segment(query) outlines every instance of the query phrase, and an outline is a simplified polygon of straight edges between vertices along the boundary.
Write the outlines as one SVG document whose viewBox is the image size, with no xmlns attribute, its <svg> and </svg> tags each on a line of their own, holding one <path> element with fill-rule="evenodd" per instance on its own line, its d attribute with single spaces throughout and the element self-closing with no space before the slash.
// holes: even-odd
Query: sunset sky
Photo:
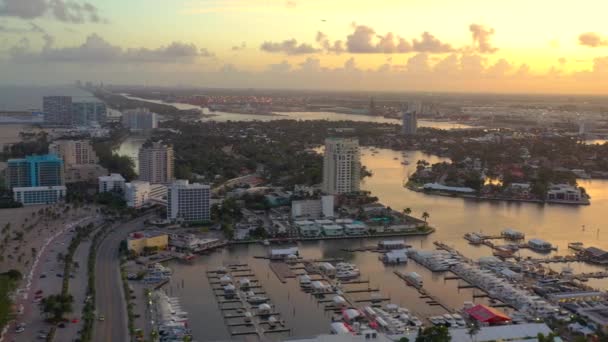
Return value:
<svg viewBox="0 0 608 342">
<path fill-rule="evenodd" d="M 600 0 L 559 1 L 537 0 L 361 0 L 139 0 L 0 0 L 0 84 L 47 84 L 73 82 L 78 79 L 120 84 L 185 85 L 216 87 L 331 89 L 358 90 L 571 93 L 608 93 L 608 3 Z"/>
</svg>

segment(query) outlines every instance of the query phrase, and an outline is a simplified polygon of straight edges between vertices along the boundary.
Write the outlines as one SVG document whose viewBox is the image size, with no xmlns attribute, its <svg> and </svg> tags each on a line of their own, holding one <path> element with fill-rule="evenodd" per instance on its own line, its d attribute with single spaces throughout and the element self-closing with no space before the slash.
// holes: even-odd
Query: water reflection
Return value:
<svg viewBox="0 0 608 342">
<path fill-rule="evenodd" d="M 440 240 L 461 250 L 467 257 L 476 258 L 491 255 L 492 251 L 487 246 L 471 246 L 462 237 L 465 232 L 479 231 L 489 234 L 497 234 L 505 228 L 512 227 L 525 233 L 527 238 L 538 237 L 549 241 L 559 248 L 547 256 L 569 254 L 567 243 L 575 241 L 608 249 L 607 232 L 602 230 L 608 208 L 608 180 L 579 180 L 580 184 L 586 188 L 592 199 L 592 204 L 588 206 L 544 205 L 528 203 L 498 202 L 486 202 L 428 195 L 407 190 L 402 186 L 410 174 L 414 172 L 417 160 L 424 159 L 431 163 L 448 160 L 416 151 L 408 151 L 405 155 L 396 151 L 363 148 L 362 162 L 374 175 L 362 182 L 362 189 L 368 190 L 383 203 L 397 210 L 411 207 L 413 215 L 419 217 L 425 211 L 430 214 L 430 222 L 438 231 L 429 237 L 413 237 L 405 240 L 408 244 L 421 249 L 434 249 L 433 241 Z M 189 312 L 194 336 L 201 340 L 226 340 L 231 339 L 204 272 L 229 263 L 248 263 L 292 332 L 292 336 L 310 336 L 328 332 L 330 317 L 322 305 L 299 289 L 296 280 L 290 279 L 286 284 L 280 283 L 268 267 L 267 261 L 253 258 L 267 253 L 267 247 L 259 245 L 231 247 L 213 254 L 199 257 L 193 265 L 171 264 L 175 274 L 168 287 L 169 294 L 180 297 L 185 311 Z M 431 306 L 412 288 L 405 285 L 393 272 L 397 270 L 417 272 L 423 276 L 426 290 L 450 308 L 460 308 L 465 300 L 487 304 L 487 298 L 473 298 L 476 290 L 459 288 L 459 280 L 446 280 L 444 274 L 433 273 L 411 261 L 407 265 L 383 266 L 375 253 L 348 253 L 344 249 L 377 244 L 377 239 L 309 242 L 299 244 L 301 255 L 306 258 L 341 258 L 358 265 L 364 279 L 369 279 L 371 288 L 380 288 L 382 295 L 390 297 L 392 302 L 405 306 L 423 318 L 445 312 L 440 306 Z M 130 137 L 117 152 L 135 157 L 139 146 L 146 138 Z M 575 273 L 592 272 L 603 268 L 579 263 L 570 263 Z M 608 280 L 589 280 L 588 285 L 604 289 L 608 288 Z M 541 257 L 530 250 L 522 250 L 518 253 L 522 257 Z M 566 264 L 552 264 L 551 268 L 559 272 Z M 406 159 L 409 165 L 401 164 Z"/>
<path fill-rule="evenodd" d="M 259 115 L 230 113 L 217 111 L 211 112 L 206 108 L 202 108 L 198 106 L 182 103 L 170 102 L 166 102 L 159 100 L 152 100 L 130 96 L 125 94 L 121 94 L 127 98 L 154 103 L 170 105 L 182 110 L 192 110 L 190 109 L 202 110 L 203 114 L 213 116 L 201 118 L 201 121 L 217 121 L 221 122 L 230 121 L 268 121 L 289 119 L 298 120 L 306 120 L 351 121 L 383 123 L 400 123 L 400 120 L 362 115 L 336 113 L 334 112 L 277 112 L 276 115 Z M 428 127 L 442 129 L 459 129 L 472 128 L 472 126 L 457 123 L 438 121 L 434 121 L 418 120 L 419 127 Z"/>
</svg>

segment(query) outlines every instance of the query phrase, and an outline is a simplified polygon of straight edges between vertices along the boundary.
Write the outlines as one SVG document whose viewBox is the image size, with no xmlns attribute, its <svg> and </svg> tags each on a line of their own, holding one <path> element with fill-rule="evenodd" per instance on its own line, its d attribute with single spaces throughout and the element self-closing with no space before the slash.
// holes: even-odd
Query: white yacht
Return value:
<svg viewBox="0 0 608 342">
<path fill-rule="evenodd" d="M 298 277 L 299 283 L 302 288 L 310 288 L 311 284 L 311 277 L 307 274 L 303 274 Z"/>
</svg>

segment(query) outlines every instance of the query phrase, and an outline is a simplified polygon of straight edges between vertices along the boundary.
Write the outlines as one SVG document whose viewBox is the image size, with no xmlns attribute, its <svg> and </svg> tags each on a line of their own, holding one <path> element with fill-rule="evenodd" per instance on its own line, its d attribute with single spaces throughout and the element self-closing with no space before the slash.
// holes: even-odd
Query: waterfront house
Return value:
<svg viewBox="0 0 608 342">
<path fill-rule="evenodd" d="M 363 235 L 367 233 L 368 232 L 368 228 L 364 223 L 360 222 L 355 222 L 357 223 L 350 224 L 346 224 L 344 227 L 344 232 L 348 235 Z"/>
<path fill-rule="evenodd" d="M 344 234 L 344 230 L 342 226 L 335 224 L 330 224 L 326 225 L 323 225 L 322 229 L 324 234 L 329 237 L 341 236 Z"/>
<path fill-rule="evenodd" d="M 304 220 L 302 221 L 295 221 L 294 224 L 299 230 L 301 236 L 306 237 L 318 237 L 321 233 L 321 226 L 312 221 Z"/>
<path fill-rule="evenodd" d="M 557 184 L 555 185 L 551 185 L 547 193 L 547 197 L 546 198 L 547 202 L 562 203 L 571 203 L 578 204 L 576 203 L 587 204 L 589 203 L 587 196 L 583 195 L 581 189 L 577 187 L 566 184 Z"/>
<path fill-rule="evenodd" d="M 342 218 L 344 219 L 337 219 L 333 222 L 335 222 L 335 224 L 342 225 L 350 224 L 354 223 L 354 220 L 346 218 Z"/>
<path fill-rule="evenodd" d="M 318 219 L 320 220 L 315 220 L 314 223 L 319 226 L 334 224 L 334 221 L 327 219 Z"/>
<path fill-rule="evenodd" d="M 414 231 L 420 227 L 424 227 L 424 221 L 415 221 L 411 222 L 402 224 L 395 224 L 384 227 L 383 231 L 386 232 L 405 232 Z"/>
</svg>

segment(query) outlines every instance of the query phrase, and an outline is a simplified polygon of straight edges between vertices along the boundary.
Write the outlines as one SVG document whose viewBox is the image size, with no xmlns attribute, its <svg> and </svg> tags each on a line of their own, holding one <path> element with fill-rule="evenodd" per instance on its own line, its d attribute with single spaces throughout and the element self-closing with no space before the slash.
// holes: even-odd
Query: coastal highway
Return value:
<svg viewBox="0 0 608 342">
<path fill-rule="evenodd" d="M 145 228 L 144 221 L 151 216 L 147 215 L 134 220 L 120 224 L 111 231 L 103 240 L 100 244 L 97 252 L 95 273 L 96 299 L 96 310 L 98 315 L 105 315 L 105 321 L 95 321 L 93 341 L 102 342 L 129 341 L 128 322 L 125 297 L 120 272 L 119 246 L 121 241 L 125 239 L 129 233 Z"/>
</svg>

